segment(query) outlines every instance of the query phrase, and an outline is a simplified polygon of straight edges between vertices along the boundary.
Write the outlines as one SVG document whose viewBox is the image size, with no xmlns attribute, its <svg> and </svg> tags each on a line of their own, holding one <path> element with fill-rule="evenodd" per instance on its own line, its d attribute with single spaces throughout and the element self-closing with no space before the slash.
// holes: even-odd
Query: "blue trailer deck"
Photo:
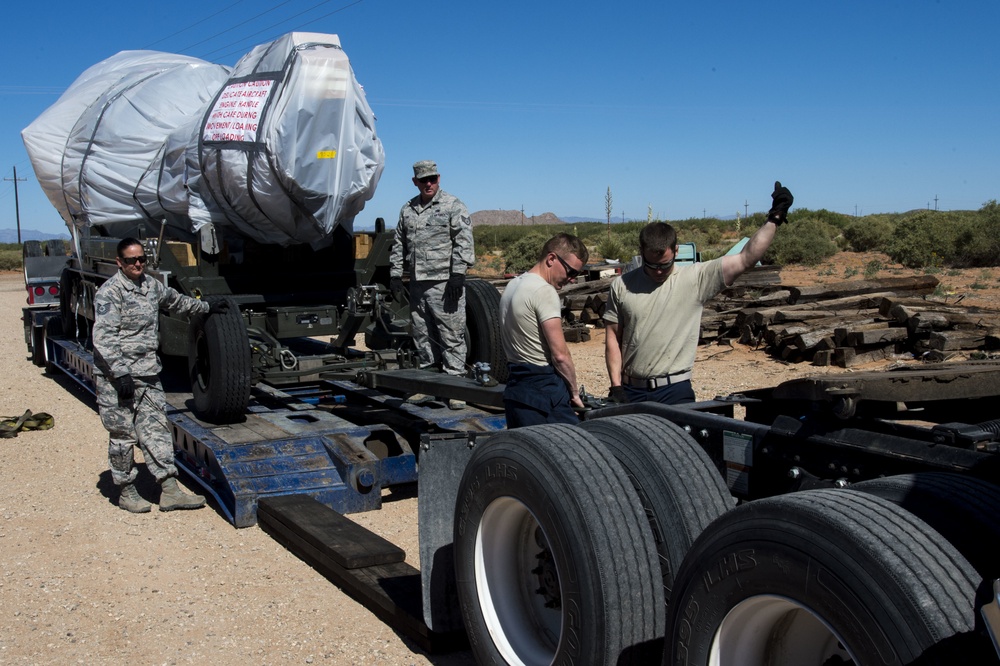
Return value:
<svg viewBox="0 0 1000 666">
<path fill-rule="evenodd" d="M 190 392 L 173 391 L 166 381 L 168 418 L 175 446 L 177 466 L 216 500 L 221 511 L 236 528 L 256 524 L 259 499 L 287 495 L 306 495 L 342 514 L 380 509 L 382 488 L 416 482 L 420 439 L 423 434 L 496 431 L 505 428 L 503 413 L 487 406 L 499 404 L 499 387 L 478 387 L 473 380 L 450 378 L 424 371 L 387 370 L 359 373 L 357 381 L 325 380 L 279 389 L 263 384 L 254 387 L 244 420 L 220 426 L 198 419 Z M 60 370 L 94 394 L 93 357 L 86 344 L 52 335 L 41 336 L 44 347 L 43 362 L 50 370 Z M 430 386 L 440 386 L 439 394 L 473 397 L 488 407 L 451 410 L 442 402 L 434 400 L 415 405 L 405 401 L 406 394 L 424 391 Z M 24 310 L 26 328 L 57 331 L 59 311 Z"/>
</svg>

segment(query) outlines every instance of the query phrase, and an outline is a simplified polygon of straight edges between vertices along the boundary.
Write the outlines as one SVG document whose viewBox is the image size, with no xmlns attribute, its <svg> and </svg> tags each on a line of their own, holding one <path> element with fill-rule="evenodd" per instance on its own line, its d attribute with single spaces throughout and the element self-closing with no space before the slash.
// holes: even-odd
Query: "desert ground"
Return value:
<svg viewBox="0 0 1000 666">
<path fill-rule="evenodd" d="M 21 319 L 24 291 L 20 271 L 0 273 L 0 415 L 13 416 L 28 410 L 53 414 L 56 427 L 0 441 L 0 664 L 399 664 L 457 665 L 474 663 L 469 652 L 429 656 L 406 640 L 255 526 L 236 530 L 213 504 L 202 510 L 131 514 L 119 509 L 107 466 L 106 439 L 93 399 L 65 377 L 45 373 L 28 359 Z M 761 351 L 738 345 L 700 347 L 694 380 L 698 399 L 771 385 L 808 374 L 857 371 L 782 363 Z M 404 548 L 410 563 L 417 567 L 417 500 L 409 493 L 385 492 L 383 510 L 350 517 Z M 941 275 L 945 298 L 996 309 L 999 269 L 972 269 Z M 582 383 L 594 394 L 606 395 L 608 384 L 603 361 L 604 332 L 597 329 L 589 342 L 570 345 Z M 853 266 L 865 268 L 872 257 L 844 254 L 819 267 L 782 271 L 783 283 L 845 280 Z M 151 475 L 140 469 L 140 490 L 149 500 L 157 497 Z M 886 261 L 881 276 L 913 274 Z"/>
</svg>

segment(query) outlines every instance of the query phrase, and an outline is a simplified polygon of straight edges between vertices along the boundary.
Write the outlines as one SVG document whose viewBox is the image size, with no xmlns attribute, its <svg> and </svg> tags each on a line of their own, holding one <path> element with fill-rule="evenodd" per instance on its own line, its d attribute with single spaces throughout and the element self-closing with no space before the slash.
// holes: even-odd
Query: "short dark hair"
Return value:
<svg viewBox="0 0 1000 666">
<path fill-rule="evenodd" d="M 554 236 L 544 244 L 538 257 L 538 261 L 542 261 L 549 253 L 555 253 L 560 255 L 567 254 L 572 254 L 579 258 L 583 264 L 586 264 L 589 258 L 589 252 L 582 240 L 573 235 L 565 233 L 559 233 Z"/>
<path fill-rule="evenodd" d="M 644 227 L 640 232 L 639 237 L 640 251 L 645 252 L 646 250 L 661 253 L 669 249 L 676 251 L 677 247 L 677 237 L 676 230 L 669 224 L 662 222 L 651 222 Z"/>
<path fill-rule="evenodd" d="M 138 240 L 132 237 L 126 237 L 119 242 L 117 246 L 117 257 L 124 257 L 124 250 L 131 246 L 136 245 L 142 246 L 142 243 Z"/>
</svg>

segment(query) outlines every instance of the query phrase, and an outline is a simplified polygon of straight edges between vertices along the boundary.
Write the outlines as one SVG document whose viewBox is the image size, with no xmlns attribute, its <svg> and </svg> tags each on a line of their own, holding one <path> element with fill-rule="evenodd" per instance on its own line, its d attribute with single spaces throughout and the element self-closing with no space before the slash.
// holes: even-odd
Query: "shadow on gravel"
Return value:
<svg viewBox="0 0 1000 666">
<path fill-rule="evenodd" d="M 135 484 L 140 495 L 148 501 L 155 504 L 159 501 L 160 490 L 154 478 L 147 468 L 145 463 L 137 462 L 135 466 L 138 472 Z M 111 471 L 106 469 L 99 476 L 96 486 L 97 490 L 112 504 L 117 506 L 119 497 L 119 490 L 113 481 Z"/>
</svg>

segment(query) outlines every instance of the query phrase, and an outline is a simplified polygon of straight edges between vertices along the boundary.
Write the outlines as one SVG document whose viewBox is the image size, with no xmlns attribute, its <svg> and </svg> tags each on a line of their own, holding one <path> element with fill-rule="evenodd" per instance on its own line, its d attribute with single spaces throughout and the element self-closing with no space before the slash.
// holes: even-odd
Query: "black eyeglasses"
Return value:
<svg viewBox="0 0 1000 666">
<path fill-rule="evenodd" d="M 126 264 L 131 266 L 137 263 L 141 263 L 143 264 L 147 263 L 148 258 L 144 254 L 139 256 L 131 257 L 121 257 L 121 260 Z"/>
<path fill-rule="evenodd" d="M 562 257 L 555 253 L 553 253 L 562 265 L 566 272 L 568 278 L 571 279 L 576 277 L 582 274 L 583 271 L 572 268 Z"/>
<path fill-rule="evenodd" d="M 643 266 L 648 269 L 655 271 L 665 271 L 670 269 L 674 263 L 675 260 L 673 259 L 668 262 L 660 263 L 655 263 L 649 262 L 644 259 L 643 262 Z"/>
<path fill-rule="evenodd" d="M 437 175 L 433 175 L 431 176 L 426 176 L 419 179 L 419 182 L 426 184 L 433 184 L 438 182 L 439 176 Z"/>
</svg>

